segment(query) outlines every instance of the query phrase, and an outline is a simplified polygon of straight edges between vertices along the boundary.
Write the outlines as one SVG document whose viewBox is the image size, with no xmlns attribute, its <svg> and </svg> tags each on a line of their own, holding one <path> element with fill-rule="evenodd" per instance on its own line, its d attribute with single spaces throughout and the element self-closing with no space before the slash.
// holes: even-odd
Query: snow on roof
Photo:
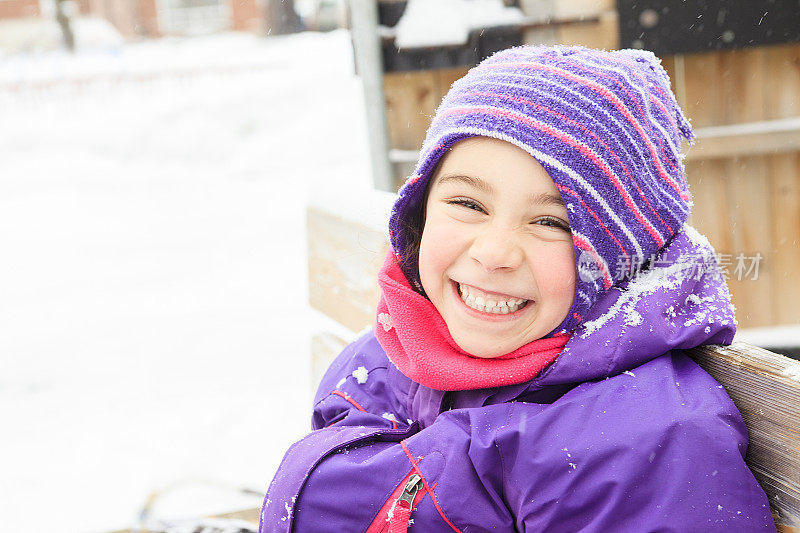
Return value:
<svg viewBox="0 0 800 533">
<path fill-rule="evenodd" d="M 409 0 L 406 9 L 395 27 L 396 34 L 395 43 L 398 48 L 412 48 L 432 46 L 465 45 L 471 30 L 492 27 L 518 24 L 524 21 L 525 17 L 520 9 L 515 7 L 506 7 L 501 0 Z"/>
</svg>

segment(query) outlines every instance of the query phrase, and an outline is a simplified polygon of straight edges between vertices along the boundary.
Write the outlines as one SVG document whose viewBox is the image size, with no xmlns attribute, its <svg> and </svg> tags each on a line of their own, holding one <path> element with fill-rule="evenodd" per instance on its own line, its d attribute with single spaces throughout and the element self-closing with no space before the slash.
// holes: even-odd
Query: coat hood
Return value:
<svg viewBox="0 0 800 533">
<path fill-rule="evenodd" d="M 650 268 L 607 292 L 595 304 L 584 322 L 580 324 L 556 361 L 531 383 L 532 387 L 600 379 L 628 371 L 674 349 L 687 349 L 706 344 L 731 344 L 736 330 L 736 322 L 729 292 L 715 252 L 708 240 L 689 225 L 685 225 L 664 249 Z"/>
</svg>

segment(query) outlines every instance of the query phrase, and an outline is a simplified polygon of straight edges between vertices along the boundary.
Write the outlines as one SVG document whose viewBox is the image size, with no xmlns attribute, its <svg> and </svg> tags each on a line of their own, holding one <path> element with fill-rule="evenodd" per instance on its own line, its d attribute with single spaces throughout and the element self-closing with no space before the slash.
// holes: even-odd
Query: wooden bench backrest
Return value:
<svg viewBox="0 0 800 533">
<path fill-rule="evenodd" d="M 800 362 L 741 342 L 729 346 L 704 346 L 689 350 L 689 354 L 724 387 L 741 412 L 750 432 L 750 444 L 746 458 L 748 465 L 767 494 L 779 529 L 783 533 L 800 532 Z M 376 278 L 387 249 L 386 222 L 394 195 L 373 190 L 368 195 L 353 199 L 350 207 L 337 204 L 335 210 L 328 208 L 329 203 L 320 202 L 309 206 L 307 213 L 310 304 L 316 309 L 341 324 L 338 331 L 321 332 L 314 337 L 312 370 L 316 384 L 332 359 L 357 332 L 372 325 L 379 293 Z M 362 216 L 365 207 L 371 212 L 372 216 Z"/>
</svg>

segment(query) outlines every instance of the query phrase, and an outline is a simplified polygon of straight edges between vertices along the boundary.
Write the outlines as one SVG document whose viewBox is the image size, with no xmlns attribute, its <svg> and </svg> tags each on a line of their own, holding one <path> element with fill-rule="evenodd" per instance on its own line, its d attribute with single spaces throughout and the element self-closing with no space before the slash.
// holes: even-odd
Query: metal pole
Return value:
<svg viewBox="0 0 800 533">
<path fill-rule="evenodd" d="M 362 80 L 366 110 L 367 126 L 370 144 L 370 154 L 374 188 L 395 193 L 388 155 L 388 130 L 385 110 L 386 106 L 383 88 L 383 70 L 380 39 L 378 31 L 378 23 L 377 0 L 350 0 L 351 28 L 357 71 Z"/>
</svg>

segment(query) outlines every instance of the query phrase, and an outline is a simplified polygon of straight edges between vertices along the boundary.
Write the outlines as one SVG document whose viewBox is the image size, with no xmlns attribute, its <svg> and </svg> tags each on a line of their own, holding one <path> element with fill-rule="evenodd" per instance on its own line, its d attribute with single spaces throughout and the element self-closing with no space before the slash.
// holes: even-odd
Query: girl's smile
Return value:
<svg viewBox="0 0 800 533">
<path fill-rule="evenodd" d="M 573 244 L 565 205 L 545 169 L 527 152 L 505 141 L 483 137 L 474 137 L 456 143 L 443 159 L 431 182 L 426 202 L 424 227 L 419 252 L 420 279 L 426 294 L 444 319 L 455 342 L 465 351 L 477 357 L 491 358 L 506 354 L 549 333 L 564 320 L 574 298 L 576 273 Z"/>
<path fill-rule="evenodd" d="M 505 294 L 489 292 L 463 283 L 454 282 L 461 299 L 468 307 L 487 315 L 505 315 L 512 314 L 525 306 L 529 300 L 512 296 Z"/>
</svg>

